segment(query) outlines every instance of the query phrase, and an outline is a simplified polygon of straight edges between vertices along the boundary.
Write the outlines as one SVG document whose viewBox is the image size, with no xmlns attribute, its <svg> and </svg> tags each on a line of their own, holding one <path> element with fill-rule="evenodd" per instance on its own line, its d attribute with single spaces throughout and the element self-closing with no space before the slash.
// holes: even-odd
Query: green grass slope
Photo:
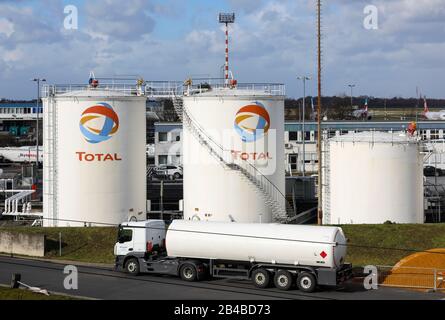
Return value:
<svg viewBox="0 0 445 320">
<path fill-rule="evenodd" d="M 425 224 L 421 225 L 399 224 L 385 224 L 381 225 L 343 225 L 342 227 L 349 241 L 347 261 L 356 266 L 373 265 L 394 265 L 402 258 L 415 252 L 409 250 L 425 250 L 433 248 L 445 248 L 445 224 Z M 21 233 L 36 233 L 46 235 L 48 240 L 46 258 L 69 260 L 97 263 L 114 263 L 113 248 L 116 240 L 117 228 L 99 227 L 83 228 L 49 228 L 15 227 L 13 228 L 0 228 L 0 230 L 6 230 Z M 59 258 L 58 239 L 60 231 L 62 235 L 62 256 Z"/>
</svg>

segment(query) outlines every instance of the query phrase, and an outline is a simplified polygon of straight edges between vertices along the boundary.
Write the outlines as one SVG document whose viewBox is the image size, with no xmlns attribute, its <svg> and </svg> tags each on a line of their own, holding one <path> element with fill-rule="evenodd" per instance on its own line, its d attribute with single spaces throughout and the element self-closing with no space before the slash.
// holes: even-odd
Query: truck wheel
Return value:
<svg viewBox="0 0 445 320">
<path fill-rule="evenodd" d="M 176 172 L 173 176 L 174 180 L 177 180 L 181 178 L 181 174 L 177 173 Z"/>
<path fill-rule="evenodd" d="M 187 263 L 182 266 L 180 270 L 180 276 L 182 280 L 191 282 L 196 280 L 197 278 L 197 271 L 194 265 Z"/>
<path fill-rule="evenodd" d="M 274 277 L 274 281 L 275 287 L 281 290 L 288 290 L 292 287 L 293 283 L 293 274 L 286 270 L 278 270 L 275 275 Z"/>
<path fill-rule="evenodd" d="M 311 293 L 309 292 L 314 292 L 316 287 L 316 280 L 315 276 L 311 273 L 305 272 L 303 272 L 298 275 L 297 282 L 297 286 L 300 291 Z"/>
<path fill-rule="evenodd" d="M 269 272 L 266 269 L 260 268 L 255 270 L 252 273 L 252 280 L 255 286 L 259 288 L 266 288 L 269 286 L 270 282 L 270 276 Z"/>
<path fill-rule="evenodd" d="M 139 263 L 137 259 L 135 258 L 131 258 L 126 262 L 125 267 L 126 272 L 132 275 L 138 275 L 140 270 Z"/>
</svg>

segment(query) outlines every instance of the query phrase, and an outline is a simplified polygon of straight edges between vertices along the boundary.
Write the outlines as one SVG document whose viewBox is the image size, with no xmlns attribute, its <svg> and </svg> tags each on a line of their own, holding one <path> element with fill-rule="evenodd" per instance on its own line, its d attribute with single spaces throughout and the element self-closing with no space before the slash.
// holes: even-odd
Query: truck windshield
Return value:
<svg viewBox="0 0 445 320">
<path fill-rule="evenodd" d="M 133 233 L 131 229 L 126 229 L 122 227 L 119 227 L 118 234 L 118 242 L 122 243 L 124 242 L 128 242 L 132 240 L 132 233 Z"/>
</svg>

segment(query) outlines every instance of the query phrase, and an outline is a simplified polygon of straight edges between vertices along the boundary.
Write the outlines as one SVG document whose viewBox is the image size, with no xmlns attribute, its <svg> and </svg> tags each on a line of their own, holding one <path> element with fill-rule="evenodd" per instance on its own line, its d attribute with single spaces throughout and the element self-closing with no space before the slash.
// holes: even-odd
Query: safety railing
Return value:
<svg viewBox="0 0 445 320">
<path fill-rule="evenodd" d="M 189 79 L 184 82 L 180 81 L 146 81 L 142 80 L 124 81 L 113 80 L 101 81 L 95 86 L 84 84 L 67 84 L 45 85 L 42 88 L 42 96 L 45 97 L 56 95 L 64 94 L 76 91 L 110 91 L 119 92 L 126 95 L 144 95 L 148 97 L 154 97 L 168 98 L 173 95 L 178 96 L 198 94 L 206 93 L 211 94 L 228 94 L 227 90 L 232 90 L 231 95 L 236 95 L 238 91 L 242 95 L 262 96 L 266 95 L 271 96 L 285 96 L 285 85 L 274 83 L 237 83 L 229 86 L 220 79 L 215 79 L 209 78 L 207 79 Z"/>
<path fill-rule="evenodd" d="M 184 95 L 188 95 L 201 94 L 205 93 L 208 94 L 223 95 L 228 94 L 228 90 L 234 90 L 230 93 L 235 96 L 239 93 L 239 95 L 243 95 L 262 96 L 266 95 L 269 96 L 285 96 L 285 85 L 276 83 L 238 83 L 235 85 L 227 85 L 223 83 L 212 81 L 209 82 L 203 82 L 191 84 L 184 87 Z"/>
<path fill-rule="evenodd" d="M 119 84 L 107 83 L 105 84 L 101 84 L 97 87 L 93 87 L 89 85 L 81 84 L 71 84 L 63 85 L 65 84 L 53 85 L 47 85 L 43 86 L 42 91 L 42 96 L 45 97 L 70 93 L 78 91 L 91 91 L 89 92 L 98 91 L 103 91 L 118 92 L 124 95 L 144 95 L 144 88 L 141 86 L 130 84 Z"/>
</svg>

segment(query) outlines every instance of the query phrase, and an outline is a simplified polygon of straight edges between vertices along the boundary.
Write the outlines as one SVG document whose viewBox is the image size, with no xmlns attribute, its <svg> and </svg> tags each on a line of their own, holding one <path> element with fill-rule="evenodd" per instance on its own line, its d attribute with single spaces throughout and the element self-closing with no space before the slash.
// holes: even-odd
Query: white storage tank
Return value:
<svg viewBox="0 0 445 320">
<path fill-rule="evenodd" d="M 323 187 L 323 224 L 379 224 L 389 221 L 397 223 L 424 223 L 423 192 L 423 157 L 420 151 L 420 145 L 418 140 L 402 133 L 380 132 L 362 132 L 333 137 L 326 142 L 324 148 L 324 158 L 326 169 L 323 175 L 324 182 Z"/>
<path fill-rule="evenodd" d="M 198 92 L 189 91 L 183 98 L 183 122 L 184 204 L 184 218 L 190 220 L 213 221 L 257 222 L 265 223 L 284 220 L 286 213 L 285 207 L 284 132 L 284 87 L 280 85 L 272 86 L 268 85 L 262 86 L 247 85 L 234 88 L 216 87 Z"/>
<path fill-rule="evenodd" d="M 95 225 L 94 222 L 101 223 L 117 224 L 130 219 L 146 220 L 146 181 L 145 177 L 146 159 L 146 98 L 125 91 L 85 88 L 73 90 L 67 88 L 47 87 L 48 94 L 44 101 L 44 172 L 43 181 L 44 203 L 44 226 L 74 226 Z"/>
</svg>

